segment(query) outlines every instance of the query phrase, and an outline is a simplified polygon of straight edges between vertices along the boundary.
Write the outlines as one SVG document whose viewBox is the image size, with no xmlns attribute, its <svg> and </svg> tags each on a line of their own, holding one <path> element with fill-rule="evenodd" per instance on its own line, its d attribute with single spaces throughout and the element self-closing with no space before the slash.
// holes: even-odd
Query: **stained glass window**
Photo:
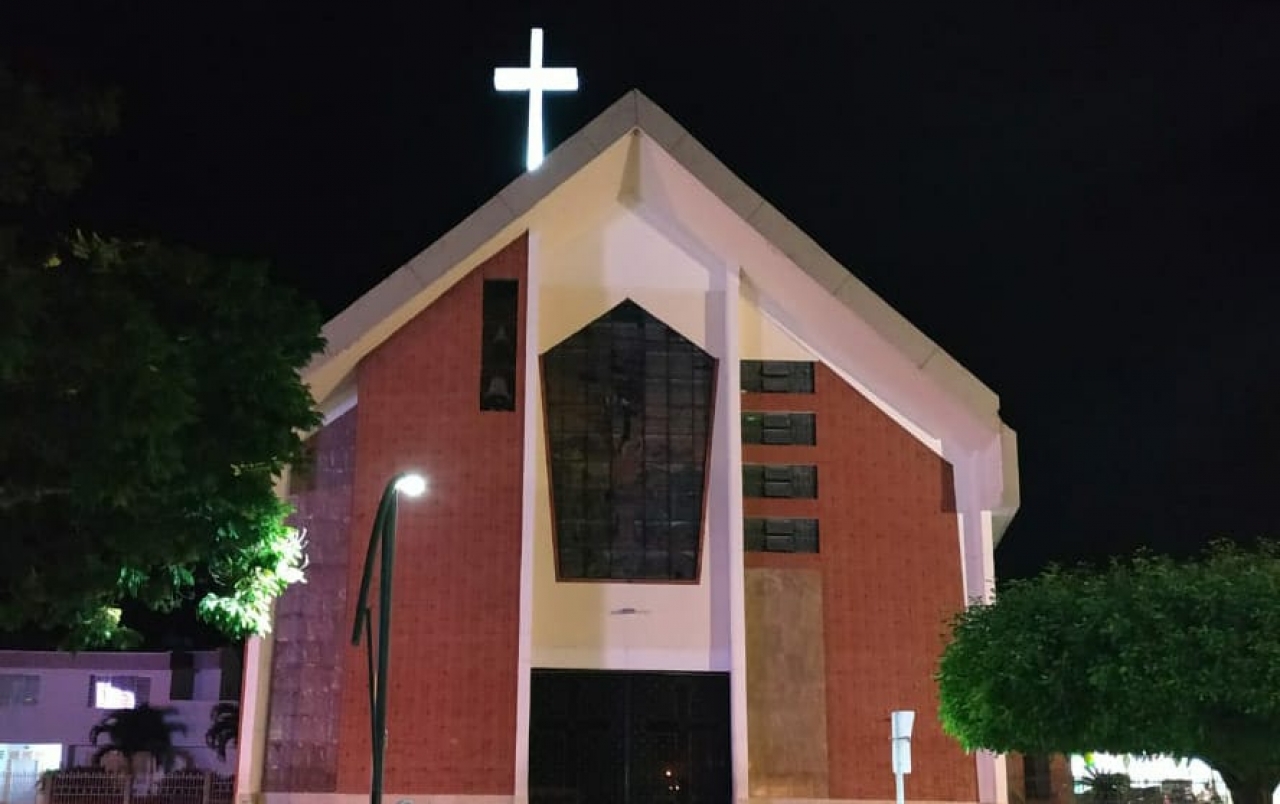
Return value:
<svg viewBox="0 0 1280 804">
<path fill-rule="evenodd" d="M 716 359 L 628 299 L 547 352 L 542 361 L 558 577 L 565 580 L 697 580 L 706 470 L 713 406 Z"/>
</svg>

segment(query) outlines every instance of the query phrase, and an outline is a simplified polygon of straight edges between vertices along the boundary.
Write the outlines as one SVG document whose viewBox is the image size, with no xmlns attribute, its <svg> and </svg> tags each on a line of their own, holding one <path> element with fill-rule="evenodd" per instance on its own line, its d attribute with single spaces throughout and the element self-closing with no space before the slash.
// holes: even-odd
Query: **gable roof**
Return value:
<svg viewBox="0 0 1280 804">
<path fill-rule="evenodd" d="M 965 453 L 985 452 L 987 468 L 996 466 L 1001 477 L 985 479 L 987 508 L 994 511 L 997 539 L 1019 504 L 1015 435 L 1000 421 L 998 396 L 827 253 L 820 246 L 733 173 L 668 114 L 640 92 L 633 89 L 547 155 L 540 169 L 520 175 L 499 193 L 328 322 L 324 328 L 327 345 L 302 374 L 323 410 L 352 387 L 355 364 L 442 293 L 448 276 L 464 275 L 508 240 L 537 205 L 630 133 L 642 133 L 733 213 L 909 363 L 911 388 L 932 387 L 948 400 L 947 412 L 933 429 L 956 431 Z"/>
</svg>

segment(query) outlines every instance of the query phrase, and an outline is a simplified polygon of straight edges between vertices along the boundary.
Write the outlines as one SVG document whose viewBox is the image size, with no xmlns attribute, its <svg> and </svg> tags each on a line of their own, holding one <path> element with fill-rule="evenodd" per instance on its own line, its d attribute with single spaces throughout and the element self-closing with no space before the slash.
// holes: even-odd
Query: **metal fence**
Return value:
<svg viewBox="0 0 1280 804">
<path fill-rule="evenodd" d="M 42 774 L 11 774 L 0 777 L 0 804 L 232 804 L 234 789 L 234 777 L 205 771 L 187 770 L 144 777 L 115 774 L 95 768 L 73 768 Z"/>
</svg>

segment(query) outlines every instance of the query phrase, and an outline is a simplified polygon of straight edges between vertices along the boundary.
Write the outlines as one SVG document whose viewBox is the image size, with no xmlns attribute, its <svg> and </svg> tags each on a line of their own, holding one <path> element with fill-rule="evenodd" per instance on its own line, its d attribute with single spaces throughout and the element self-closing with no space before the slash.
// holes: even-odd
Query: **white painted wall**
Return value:
<svg viewBox="0 0 1280 804">
<path fill-rule="evenodd" d="M 762 312 L 758 305 L 756 293 L 749 283 L 742 281 L 738 308 L 739 324 L 739 360 L 817 361 L 816 356 Z"/>
<path fill-rule="evenodd" d="M 144 653 L 124 654 L 79 653 L 74 655 L 36 652 L 0 651 L 0 674 L 36 675 L 40 678 L 39 701 L 34 705 L 0 706 L 0 743 L 23 744 L 55 743 L 63 746 L 62 765 L 85 764 L 96 750 L 89 744 L 89 731 L 109 710 L 94 708 L 89 702 L 90 676 L 131 675 L 150 679 L 150 705 L 157 707 L 173 706 L 177 711 L 173 720 L 187 726 L 187 735 L 175 735 L 175 744 L 192 755 L 198 767 L 231 774 L 235 767 L 234 747 L 229 750 L 227 761 L 223 762 L 204 743 L 204 736 L 210 722 L 210 710 L 218 701 L 221 673 L 215 652 L 197 653 L 193 700 L 170 700 L 169 654 Z"/>
<path fill-rule="evenodd" d="M 728 670 L 730 666 L 727 567 L 721 557 L 730 538 L 740 538 L 740 523 L 729 522 L 723 500 L 728 483 L 740 483 L 740 476 L 720 438 L 713 444 L 699 584 L 556 583 L 544 423 L 540 396 L 533 416 L 534 440 L 533 572 L 531 666 L 549 668 L 654 670 Z M 621 204 L 601 210 L 598 227 L 551 227 L 539 231 L 537 262 L 538 353 L 543 353 L 628 297 L 716 357 L 723 357 L 724 293 L 712 290 L 712 273 Z"/>
</svg>

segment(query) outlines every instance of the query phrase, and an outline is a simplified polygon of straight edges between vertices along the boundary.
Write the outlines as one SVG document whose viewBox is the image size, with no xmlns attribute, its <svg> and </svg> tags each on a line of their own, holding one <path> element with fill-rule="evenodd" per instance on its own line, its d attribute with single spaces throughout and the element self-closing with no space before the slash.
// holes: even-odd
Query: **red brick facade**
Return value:
<svg viewBox="0 0 1280 804">
<path fill-rule="evenodd" d="M 832 798 L 892 799 L 895 785 L 889 770 L 889 708 L 915 709 L 917 717 L 913 741 L 914 768 L 908 782 L 910 798 L 930 800 L 977 800 L 975 761 L 941 731 L 936 715 L 938 704 L 933 678 L 950 615 L 964 605 L 961 562 L 951 467 L 827 368 L 817 365 L 814 395 L 742 394 L 743 411 L 815 411 L 818 446 L 743 446 L 743 462 L 817 464 L 818 499 L 745 499 L 746 516 L 818 517 L 820 530 L 819 555 L 747 553 L 747 567 L 817 567 L 822 571 L 826 669 L 829 793 Z"/>
<path fill-rule="evenodd" d="M 515 412 L 482 412 L 479 405 L 483 289 L 485 279 L 519 279 L 520 339 L 527 305 L 527 238 L 520 237 L 463 279 L 366 357 L 357 369 L 358 406 L 316 435 L 316 470 L 298 486 L 299 522 L 310 529 L 310 583 L 286 594 L 279 607 L 264 790 L 357 793 L 368 791 L 370 770 L 367 677 L 364 649 L 349 646 L 349 630 L 372 520 L 383 486 L 398 470 L 419 469 L 430 479 L 428 495 L 400 503 L 395 578 L 386 790 L 393 792 L 508 795 L 514 792 L 521 573 L 525 365 L 518 366 Z M 803 567 L 821 571 L 829 797 L 839 799 L 891 799 L 888 709 L 917 710 L 909 793 L 914 800 L 977 800 L 976 763 L 939 729 L 934 674 L 949 617 L 963 605 L 960 550 L 951 467 L 822 364 L 818 364 L 813 395 L 743 393 L 743 411 L 815 411 L 817 446 L 743 445 L 744 462 L 817 464 L 818 499 L 745 499 L 745 515 L 817 517 L 821 526 L 819 555 L 747 553 L 746 567 Z"/>
<path fill-rule="evenodd" d="M 1017 753 L 1009 753 L 1006 757 L 1006 774 L 1010 804 L 1075 804 L 1074 782 L 1068 757 L 1060 754 L 1030 756 Z"/>
<path fill-rule="evenodd" d="M 527 240 L 523 235 L 467 276 L 363 360 L 359 366 L 354 511 L 349 549 L 348 589 L 357 590 L 372 521 L 384 483 L 399 470 L 417 469 L 429 478 L 429 494 L 399 505 L 390 681 L 386 790 L 420 793 L 505 794 L 513 793 L 521 552 L 523 421 L 523 365 L 517 374 L 517 411 L 481 412 L 479 400 L 483 284 L 485 279 L 519 279 L 521 319 L 526 301 Z M 364 651 L 348 647 L 340 654 L 343 665 L 337 791 L 367 792 L 370 772 L 368 703 Z M 346 620 L 349 624 L 355 600 L 348 599 Z"/>
</svg>

